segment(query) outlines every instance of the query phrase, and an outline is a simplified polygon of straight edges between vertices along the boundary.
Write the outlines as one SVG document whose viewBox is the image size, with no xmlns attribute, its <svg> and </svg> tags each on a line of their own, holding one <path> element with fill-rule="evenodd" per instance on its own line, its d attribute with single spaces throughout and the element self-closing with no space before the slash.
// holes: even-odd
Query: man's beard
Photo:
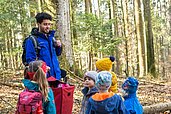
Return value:
<svg viewBox="0 0 171 114">
<path fill-rule="evenodd" d="M 39 32 L 43 33 L 44 34 L 49 34 L 50 30 L 49 29 L 47 30 L 48 29 L 43 29 L 43 27 L 39 27 Z"/>
<path fill-rule="evenodd" d="M 45 34 L 49 34 L 49 30 L 50 31 L 49 29 L 46 33 L 46 30 L 42 30 L 44 31 L 40 31 Z"/>
</svg>

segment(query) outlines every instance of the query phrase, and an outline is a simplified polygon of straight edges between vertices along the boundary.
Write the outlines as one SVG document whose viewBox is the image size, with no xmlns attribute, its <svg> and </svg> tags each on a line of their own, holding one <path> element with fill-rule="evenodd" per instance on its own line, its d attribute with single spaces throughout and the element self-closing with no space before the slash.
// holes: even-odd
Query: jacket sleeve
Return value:
<svg viewBox="0 0 171 114">
<path fill-rule="evenodd" d="M 57 57 L 58 56 L 60 56 L 62 52 L 62 46 L 57 46 L 58 47 L 55 47 Z"/>
<path fill-rule="evenodd" d="M 87 105 L 87 109 L 85 114 L 91 114 L 91 109 L 92 107 L 90 101 L 91 98 L 89 98 L 89 101 Z"/>
<path fill-rule="evenodd" d="M 34 45 L 31 39 L 27 39 L 26 42 L 25 46 L 26 54 L 26 62 L 29 63 L 32 61 L 36 60 L 36 52 L 34 46 Z"/>
<path fill-rule="evenodd" d="M 48 99 L 47 103 L 46 101 L 44 105 L 44 110 L 45 114 L 56 114 L 56 108 L 54 98 L 53 92 L 51 88 L 49 88 Z"/>
<path fill-rule="evenodd" d="M 138 113 L 139 114 L 143 114 L 143 110 L 142 106 L 137 98 L 132 98 L 130 99 L 125 99 L 124 104 L 126 108 L 130 113 L 130 114 L 134 114 Z"/>
<path fill-rule="evenodd" d="M 111 91 L 115 93 L 117 93 L 118 92 L 117 87 L 117 78 L 115 73 L 113 72 L 111 72 L 112 76 L 112 83 L 110 88 L 109 91 Z"/>
<path fill-rule="evenodd" d="M 125 106 L 121 97 L 119 95 L 119 107 L 118 111 L 119 109 L 119 114 L 130 114 L 130 111 L 129 113 Z"/>
</svg>

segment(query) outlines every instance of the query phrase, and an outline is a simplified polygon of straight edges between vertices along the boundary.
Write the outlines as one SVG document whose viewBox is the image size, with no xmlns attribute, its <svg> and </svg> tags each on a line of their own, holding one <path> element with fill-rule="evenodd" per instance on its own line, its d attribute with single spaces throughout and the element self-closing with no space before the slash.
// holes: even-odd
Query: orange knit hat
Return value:
<svg viewBox="0 0 171 114">
<path fill-rule="evenodd" d="M 108 58 L 103 58 L 97 61 L 96 62 L 96 66 L 97 70 L 104 71 L 110 71 L 112 67 L 112 63 L 114 62 L 115 58 L 116 57 L 111 56 Z"/>
</svg>

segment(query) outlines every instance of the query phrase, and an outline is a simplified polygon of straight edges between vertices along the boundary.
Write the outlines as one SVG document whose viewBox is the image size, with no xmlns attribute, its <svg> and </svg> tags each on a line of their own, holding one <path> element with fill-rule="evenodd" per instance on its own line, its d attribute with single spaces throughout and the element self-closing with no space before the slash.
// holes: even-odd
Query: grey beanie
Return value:
<svg viewBox="0 0 171 114">
<path fill-rule="evenodd" d="M 86 77 L 90 77 L 91 78 L 95 81 L 96 80 L 97 72 L 95 71 L 87 71 L 84 75 L 84 79 Z"/>
</svg>

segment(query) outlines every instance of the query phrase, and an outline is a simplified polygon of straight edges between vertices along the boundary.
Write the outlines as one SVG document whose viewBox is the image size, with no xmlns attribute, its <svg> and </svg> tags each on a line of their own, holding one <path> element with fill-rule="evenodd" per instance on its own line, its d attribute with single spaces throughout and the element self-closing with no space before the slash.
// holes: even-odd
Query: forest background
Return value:
<svg viewBox="0 0 171 114">
<path fill-rule="evenodd" d="M 112 56 L 116 57 L 116 60 L 113 65 L 113 71 L 119 76 L 125 77 L 130 76 L 134 76 L 138 78 L 153 78 L 167 81 L 171 80 L 171 7 L 171 0 L 0 0 L 0 49 L 0 72 L 7 71 L 8 72 L 22 70 L 24 69 L 21 58 L 22 52 L 22 41 L 30 34 L 31 28 L 36 26 L 35 15 L 39 12 L 45 12 L 50 13 L 53 17 L 53 29 L 57 31 L 55 37 L 61 40 L 63 45 L 63 52 L 59 59 L 61 67 L 79 77 L 82 77 L 84 72 L 88 70 L 95 70 L 95 61 L 101 58 Z M 7 79 L 7 77 L 3 77 L 3 79 Z"/>
</svg>

